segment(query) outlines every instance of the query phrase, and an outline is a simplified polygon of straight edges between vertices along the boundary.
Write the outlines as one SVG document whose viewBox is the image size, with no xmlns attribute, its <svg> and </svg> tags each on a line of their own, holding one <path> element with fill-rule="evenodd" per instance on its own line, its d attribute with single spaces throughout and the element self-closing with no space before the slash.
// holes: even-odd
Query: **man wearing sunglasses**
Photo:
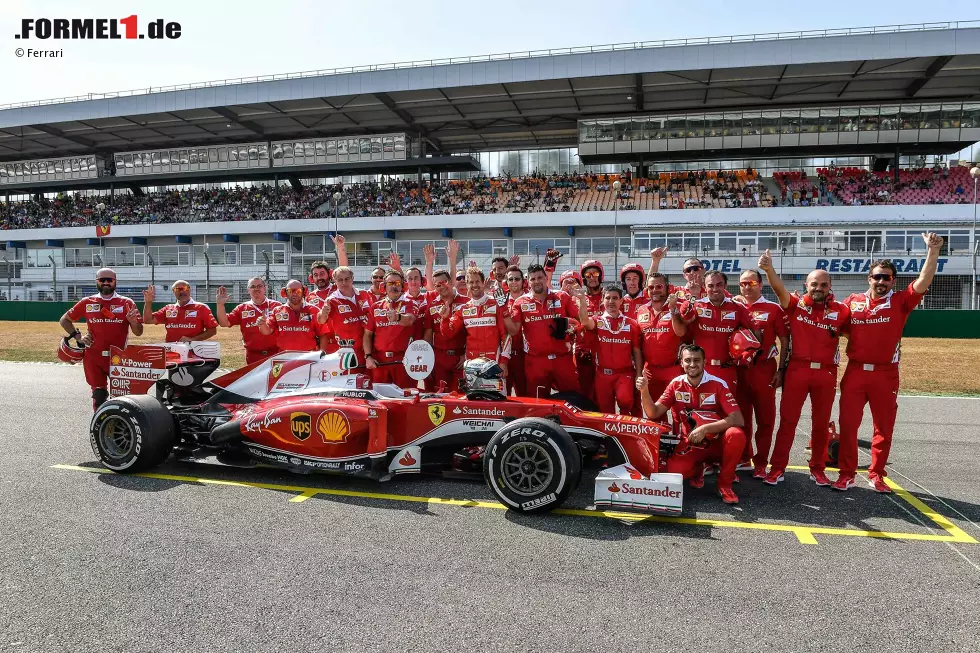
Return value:
<svg viewBox="0 0 980 653">
<path fill-rule="evenodd" d="M 367 323 L 367 315 L 373 304 L 371 293 L 365 290 L 356 290 L 354 286 L 354 277 L 351 268 L 339 265 L 333 272 L 333 279 L 337 289 L 322 303 L 321 312 L 326 313 L 328 318 L 322 331 L 328 331 L 331 337 L 321 337 L 321 350 L 327 353 L 333 353 L 342 348 L 350 348 L 354 350 L 360 367 L 364 366 L 363 349 L 363 340 L 364 328 Z"/>
<path fill-rule="evenodd" d="M 144 324 L 164 324 L 166 332 L 165 342 L 186 342 L 207 340 L 216 335 L 218 324 L 209 306 L 192 299 L 190 284 L 183 280 L 177 280 L 171 287 L 177 301 L 153 312 L 152 306 L 155 296 L 155 288 L 151 284 L 143 293 L 144 298 L 143 319 Z"/>
<path fill-rule="evenodd" d="M 753 478 L 760 479 L 765 478 L 776 418 L 776 389 L 782 386 L 785 362 L 788 352 L 789 327 L 785 312 L 780 305 L 765 298 L 762 294 L 762 274 L 756 270 L 746 270 L 741 274 L 739 282 L 740 294 L 734 299 L 747 308 L 753 327 L 760 335 L 761 349 L 752 366 L 737 368 L 738 381 L 736 397 L 745 421 L 746 447 L 738 467 L 745 470 L 752 459 Z M 754 458 L 752 452 L 752 426 L 753 412 L 757 421 L 755 436 L 757 450 Z"/>
<path fill-rule="evenodd" d="M 92 389 L 93 409 L 97 409 L 108 397 L 107 383 L 110 363 L 110 346 L 125 348 L 130 332 L 138 336 L 142 334 L 143 328 L 135 302 L 116 293 L 116 275 L 112 269 L 104 268 L 97 271 L 96 278 L 98 292 L 79 301 L 61 317 L 60 324 L 67 334 L 85 345 L 82 362 L 86 380 Z M 85 319 L 87 332 L 83 337 L 73 322 Z"/>
<path fill-rule="evenodd" d="M 677 293 L 679 299 L 689 301 L 703 298 L 708 295 L 705 285 L 705 275 L 706 269 L 702 261 L 696 258 L 690 258 L 683 261 L 682 270 L 683 276 L 686 282 L 684 286 L 677 286 L 671 285 L 668 289 L 670 293 Z M 648 276 L 658 272 L 660 264 L 669 251 L 669 247 L 659 247 L 651 250 L 651 264 L 648 272 Z M 730 297 L 730 293 L 726 290 L 724 295 Z"/>
<path fill-rule="evenodd" d="M 290 280 L 282 292 L 287 301 L 272 310 L 268 318 L 260 315 L 257 320 L 259 330 L 264 336 L 275 335 L 277 345 L 280 351 L 315 351 L 320 349 L 319 339 L 328 333 L 326 322 L 329 314 L 323 307 L 323 303 L 319 308 L 305 301 L 308 293 L 306 286 L 297 280 Z"/>
<path fill-rule="evenodd" d="M 839 477 L 833 488 L 844 491 L 854 483 L 858 460 L 857 438 L 865 404 L 870 404 L 874 428 L 871 446 L 871 463 L 868 473 L 868 482 L 877 492 L 890 493 L 891 489 L 885 481 L 887 459 L 889 454 L 897 412 L 897 395 L 899 388 L 899 364 L 902 332 L 909 314 L 920 302 L 930 286 L 936 271 L 943 238 L 933 233 L 922 233 L 927 249 L 927 256 L 918 277 L 904 289 L 895 292 L 896 266 L 888 259 L 873 262 L 868 278 L 870 288 L 864 293 L 850 295 L 844 302 L 852 312 L 847 349 L 848 363 L 840 385 L 841 395 L 839 406 L 840 424 Z"/>
<path fill-rule="evenodd" d="M 448 391 L 456 391 L 462 378 L 463 355 L 466 347 L 467 335 L 465 331 L 459 330 L 455 333 L 445 328 L 446 323 L 457 307 L 467 304 L 468 297 L 458 293 L 451 281 L 450 271 L 438 270 L 431 275 L 435 290 L 429 293 L 427 299 L 427 312 L 423 315 L 425 339 L 433 345 L 435 359 L 433 372 L 424 381 L 427 391 L 437 390 L 443 380 Z"/>
<path fill-rule="evenodd" d="M 575 362 L 582 394 L 595 401 L 596 351 L 598 343 L 595 331 L 583 331 L 576 337 L 575 348 Z M 580 271 L 585 291 L 584 297 L 588 308 L 588 316 L 594 319 L 599 317 L 604 313 L 602 285 L 604 281 L 604 266 L 597 260 L 589 260 L 583 264 Z"/>
<path fill-rule="evenodd" d="M 371 371 L 373 383 L 393 383 L 403 388 L 417 387 L 417 383 L 409 377 L 402 364 L 404 355 L 412 336 L 414 324 L 417 318 L 415 304 L 407 297 L 405 279 L 401 272 L 391 269 L 385 276 L 386 298 L 373 305 L 368 315 L 363 342 L 363 348 L 367 369 Z"/>
<path fill-rule="evenodd" d="M 376 267 L 371 274 L 371 286 L 368 290 L 372 298 L 372 304 L 382 300 L 385 295 L 384 281 L 385 269 L 381 267 Z"/>
<path fill-rule="evenodd" d="M 279 352 L 275 334 L 263 335 L 258 328 L 258 320 L 260 316 L 268 319 L 270 312 L 282 304 L 277 301 L 268 299 L 266 285 L 262 277 L 253 277 L 248 283 L 249 301 L 237 305 L 230 313 L 226 313 L 225 304 L 228 300 L 228 294 L 225 287 L 219 287 L 216 295 L 217 321 L 220 326 L 227 328 L 239 326 L 242 334 L 246 364 L 251 364 Z"/>
<path fill-rule="evenodd" d="M 791 294 L 785 287 L 774 268 L 770 251 L 766 251 L 760 258 L 758 267 L 763 270 L 789 321 L 791 351 L 784 378 L 779 413 L 779 424 L 771 457 L 769 470 L 764 479 L 765 484 L 774 485 L 782 482 L 799 421 L 803 404 L 809 395 L 811 406 L 811 441 L 810 478 L 819 486 L 830 486 L 825 469 L 829 422 L 836 391 L 840 336 L 850 322 L 849 307 L 833 298 L 830 274 L 824 270 L 814 270 L 807 276 L 804 294 Z"/>
</svg>

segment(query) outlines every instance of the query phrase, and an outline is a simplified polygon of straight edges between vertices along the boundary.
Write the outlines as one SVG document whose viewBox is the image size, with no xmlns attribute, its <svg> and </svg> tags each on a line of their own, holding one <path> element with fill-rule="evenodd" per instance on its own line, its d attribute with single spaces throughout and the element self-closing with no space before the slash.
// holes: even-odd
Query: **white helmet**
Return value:
<svg viewBox="0 0 980 653">
<path fill-rule="evenodd" d="M 503 393 L 504 387 L 502 376 L 503 370 L 496 361 L 482 357 L 466 361 L 464 365 L 464 390 L 467 394 L 474 393 Z"/>
</svg>

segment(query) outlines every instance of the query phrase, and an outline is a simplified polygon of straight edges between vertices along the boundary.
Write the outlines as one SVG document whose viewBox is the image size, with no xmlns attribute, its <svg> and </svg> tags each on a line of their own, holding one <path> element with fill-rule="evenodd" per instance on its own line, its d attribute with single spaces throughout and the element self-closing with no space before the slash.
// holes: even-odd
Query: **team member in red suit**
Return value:
<svg viewBox="0 0 980 653">
<path fill-rule="evenodd" d="M 437 270 L 432 275 L 435 290 L 430 292 L 427 300 L 428 310 L 425 316 L 425 337 L 433 346 L 435 356 L 434 371 L 425 380 L 425 388 L 430 391 L 438 389 L 443 381 L 448 391 L 456 391 L 459 387 L 459 382 L 463 377 L 462 366 L 467 340 L 467 333 L 463 331 L 453 332 L 445 329 L 447 319 L 457 307 L 467 304 L 468 298 L 464 295 L 460 295 L 452 283 L 450 272 L 446 270 Z"/>
<path fill-rule="evenodd" d="M 784 378 L 776 441 L 770 461 L 771 467 L 763 482 L 774 486 L 783 480 L 804 401 L 809 396 L 812 410 L 810 476 L 820 487 L 832 485 L 825 473 L 825 468 L 829 422 L 836 390 L 840 335 L 849 326 L 850 314 L 848 307 L 833 298 L 830 274 L 823 270 L 814 270 L 807 276 L 805 293 L 801 296 L 789 293 L 773 267 L 770 253 L 768 249 L 758 261 L 789 320 L 791 354 Z"/>
<path fill-rule="evenodd" d="M 673 379 L 655 403 L 649 391 L 648 382 L 643 376 L 637 382 L 641 395 L 645 412 L 653 419 L 660 420 L 670 409 L 676 433 L 687 433 L 667 462 L 667 473 L 681 473 L 693 488 L 704 487 L 704 463 L 721 463 L 716 485 L 723 501 L 728 504 L 738 504 L 738 498 L 732 488 L 736 473 L 736 468 L 746 437 L 742 429 L 743 419 L 731 390 L 723 380 L 704 371 L 704 352 L 696 345 L 687 344 L 681 347 L 681 365 L 686 373 Z M 717 420 L 699 425 L 689 430 L 680 427 L 691 419 L 688 411 L 698 411 Z"/>
<path fill-rule="evenodd" d="M 425 333 L 425 323 L 424 316 L 428 309 L 428 292 L 424 289 L 427 279 L 419 268 L 412 266 L 405 271 L 406 289 L 403 296 L 411 303 L 416 316 L 411 335 L 413 340 L 423 340 Z M 427 248 L 432 247 L 428 244 Z M 431 271 L 428 276 L 431 277 Z"/>
<path fill-rule="evenodd" d="M 735 367 L 729 363 L 730 355 L 729 340 L 733 332 L 742 328 L 755 331 L 746 307 L 725 296 L 728 280 L 726 273 L 719 271 L 710 271 L 704 278 L 707 295 L 703 298 L 694 301 L 695 315 L 690 325 L 690 329 L 694 343 L 704 349 L 706 357 L 705 368 L 708 373 L 725 380 L 732 392 L 737 395 L 737 373 Z"/>
<path fill-rule="evenodd" d="M 371 286 L 368 290 L 372 298 L 372 304 L 385 298 L 384 278 L 385 274 L 385 269 L 381 267 L 376 267 L 371 274 Z"/>
<path fill-rule="evenodd" d="M 748 437 L 739 468 L 752 459 L 753 477 L 759 479 L 765 478 L 776 418 L 776 389 L 782 386 L 785 362 L 788 351 L 789 330 L 785 312 L 780 305 L 765 298 L 762 294 L 762 277 L 760 271 L 747 270 L 741 274 L 739 284 L 741 294 L 734 299 L 747 308 L 753 327 L 760 334 L 761 350 L 751 367 L 737 367 L 738 377 L 736 397 L 743 414 L 745 425 L 744 429 Z M 752 426 L 753 412 L 757 421 L 755 435 L 757 453 L 752 457 Z"/>
<path fill-rule="evenodd" d="M 259 332 L 266 336 L 275 335 L 279 351 L 316 351 L 320 349 L 320 340 L 327 332 L 326 324 L 328 313 L 324 310 L 325 302 L 321 302 L 320 309 L 306 301 L 307 287 L 297 280 L 290 280 L 283 291 L 287 301 L 271 310 L 269 317 L 259 316 L 257 320 Z"/>
<path fill-rule="evenodd" d="M 274 334 L 264 335 L 258 329 L 257 317 L 262 316 L 268 319 L 270 312 L 282 303 L 267 298 L 265 281 L 260 277 L 253 277 L 248 283 L 249 301 L 237 305 L 230 313 L 226 313 L 225 304 L 228 300 L 228 293 L 224 286 L 219 287 L 216 295 L 217 323 L 224 328 L 239 326 L 242 334 L 246 364 L 254 363 L 280 351 Z"/>
<path fill-rule="evenodd" d="M 872 264 L 868 279 L 869 291 L 851 295 L 844 301 L 851 313 L 847 350 L 848 362 L 840 387 L 841 395 L 839 406 L 840 422 L 839 477 L 833 488 L 844 490 L 853 484 L 857 467 L 857 438 L 866 403 L 870 403 L 874 427 L 868 481 L 877 492 L 892 492 L 885 481 L 887 460 L 891 445 L 897 410 L 901 337 L 908 315 L 920 302 L 931 283 L 937 268 L 939 253 L 944 241 L 934 233 L 923 233 L 923 238 L 928 249 L 927 256 L 917 279 L 900 291 L 893 290 L 897 271 L 892 261 L 884 260 Z"/>
<path fill-rule="evenodd" d="M 595 400 L 595 392 L 594 388 L 596 372 L 595 358 L 596 336 L 594 332 L 583 332 L 576 337 L 575 348 L 575 363 L 577 370 L 582 394 L 591 399 Z M 601 262 L 594 260 L 588 260 L 581 266 L 581 273 L 585 290 L 585 298 L 588 309 L 588 316 L 595 318 L 603 313 L 603 298 L 602 285 L 604 281 L 604 268 Z"/>
<path fill-rule="evenodd" d="M 313 290 L 306 295 L 306 302 L 319 309 L 327 298 L 336 288 L 332 278 L 332 272 L 327 263 L 323 261 L 316 261 L 311 265 L 310 274 L 310 282 L 314 284 Z M 345 237 L 339 234 L 331 237 L 335 247 L 338 266 L 348 266 L 348 259 L 346 248 Z"/>
<path fill-rule="evenodd" d="M 643 370 L 643 359 L 641 350 L 642 338 L 638 324 L 622 313 L 623 291 L 621 286 L 610 284 L 605 287 L 603 293 L 604 314 L 595 318 L 586 316 L 584 326 L 587 331 L 594 331 L 596 338 L 596 367 L 595 388 L 596 398 L 600 411 L 612 414 L 616 413 L 617 403 L 621 414 L 630 414 L 634 406 L 635 378 Z M 584 294 L 580 288 L 576 294 Z"/>
<path fill-rule="evenodd" d="M 377 383 L 393 383 L 403 388 L 417 387 L 417 383 L 409 377 L 402 364 L 404 354 L 412 337 L 415 322 L 417 318 L 415 304 L 405 293 L 405 279 L 401 272 L 392 269 L 385 276 L 386 298 L 373 305 L 368 317 L 363 342 L 363 348 L 367 369 L 371 371 L 373 381 Z"/>
<path fill-rule="evenodd" d="M 465 271 L 458 271 L 455 276 L 454 287 L 459 295 L 466 296 L 468 292 L 465 275 Z"/>
<path fill-rule="evenodd" d="M 572 294 L 572 289 L 574 288 L 583 286 L 581 274 L 575 270 L 567 270 L 560 275 L 560 289 L 568 294 Z"/>
<path fill-rule="evenodd" d="M 97 409 L 108 397 L 107 382 L 110 364 L 110 346 L 125 348 L 130 331 L 137 336 L 142 335 L 143 327 L 136 304 L 129 298 L 116 294 L 116 274 L 111 268 L 102 268 L 96 273 L 97 293 L 80 300 L 61 317 L 60 324 L 69 335 L 81 340 L 85 347 L 82 360 L 86 381 L 92 389 L 93 409 Z M 83 337 L 73 323 L 85 318 L 87 332 Z"/>
<path fill-rule="evenodd" d="M 442 307 L 442 316 L 441 329 L 444 336 L 453 337 L 464 336 L 466 360 L 483 357 L 499 362 L 505 377 L 509 374 L 509 362 L 511 351 L 511 337 L 508 335 L 504 321 L 506 310 L 506 304 L 499 306 L 494 297 L 485 293 L 485 278 L 483 272 L 474 266 L 466 271 L 469 294 L 469 299 L 460 306 L 451 307 L 448 303 Z"/>
<path fill-rule="evenodd" d="M 362 367 L 364 363 L 362 343 L 368 313 L 373 305 L 372 297 L 369 291 L 355 289 L 352 269 L 346 266 L 339 266 L 333 272 L 333 280 L 338 288 L 322 303 L 322 309 L 327 315 L 327 320 L 322 330 L 330 333 L 330 338 L 321 338 L 321 350 L 327 353 L 333 353 L 342 348 L 353 349 L 357 357 L 358 367 Z"/>
<path fill-rule="evenodd" d="M 580 322 L 584 320 L 588 311 L 584 299 L 577 302 L 567 293 L 550 291 L 547 284 L 547 275 L 542 265 L 533 264 L 528 267 L 529 292 L 515 301 L 510 314 L 505 320 L 507 331 L 513 337 L 523 329 L 525 348 L 525 367 L 529 396 L 547 396 L 553 387 L 561 392 L 579 392 L 577 372 L 566 337 L 568 332 L 568 319 L 577 317 Z"/>
<path fill-rule="evenodd" d="M 525 366 L 525 354 L 523 332 L 519 332 L 511 341 L 511 354 L 508 369 L 508 387 L 514 389 L 516 396 L 527 396 L 527 388 Z M 509 315 L 513 308 L 513 304 L 526 292 L 524 288 L 526 283 L 522 270 L 516 265 L 510 265 L 507 270 L 506 279 L 508 291 L 507 301 L 504 307 L 504 316 Z"/>
<path fill-rule="evenodd" d="M 681 316 L 680 304 L 676 295 L 672 294 L 668 296 L 669 281 L 664 274 L 655 273 L 647 279 L 647 293 L 651 300 L 637 309 L 636 320 L 642 334 L 642 345 L 644 362 L 643 375 L 647 378 L 651 396 L 659 397 L 670 382 L 683 372 L 678 362 L 678 351 L 688 332 L 688 328 Z M 642 416 L 642 403 L 638 402 L 634 407 L 634 416 Z"/>
<path fill-rule="evenodd" d="M 624 292 L 622 307 L 623 314 L 634 319 L 638 308 L 647 302 L 648 298 L 645 293 L 646 274 L 642 266 L 637 263 L 623 265 L 620 271 L 620 279 Z"/>
<path fill-rule="evenodd" d="M 682 286 L 675 286 L 671 285 L 668 289 L 669 293 L 677 293 L 679 299 L 684 300 L 700 299 L 707 296 L 707 291 L 705 285 L 705 275 L 706 269 L 702 261 L 696 258 L 690 258 L 683 261 L 682 272 L 686 283 Z M 649 269 L 648 276 L 658 272 L 662 260 L 668 252 L 668 247 L 659 247 L 651 250 L 651 264 Z M 726 290 L 725 296 L 729 296 Z"/>
<path fill-rule="evenodd" d="M 486 285 L 485 293 L 494 294 L 498 288 L 504 288 L 506 279 L 506 273 L 510 263 L 506 257 L 496 257 L 492 259 L 491 268 L 490 281 Z"/>
<path fill-rule="evenodd" d="M 197 302 L 191 298 L 189 283 L 183 280 L 178 280 L 171 287 L 177 301 L 154 312 L 151 307 L 155 297 L 155 288 L 151 285 L 144 292 L 143 324 L 164 324 L 166 331 L 165 342 L 186 342 L 207 340 L 216 334 L 218 325 L 209 306 L 203 303 Z"/>
</svg>

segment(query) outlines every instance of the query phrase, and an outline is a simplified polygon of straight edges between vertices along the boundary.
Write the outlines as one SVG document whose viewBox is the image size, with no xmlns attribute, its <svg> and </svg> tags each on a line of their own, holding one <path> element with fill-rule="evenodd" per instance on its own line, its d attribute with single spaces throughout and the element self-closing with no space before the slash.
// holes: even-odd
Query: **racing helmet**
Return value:
<svg viewBox="0 0 980 653">
<path fill-rule="evenodd" d="M 641 265 L 637 263 L 630 263 L 632 264 L 627 264 L 622 267 L 620 273 L 620 280 L 624 290 L 626 286 L 625 278 L 627 273 L 631 273 L 631 272 L 639 274 L 640 279 L 639 284 L 641 291 L 645 289 L 646 276 L 645 271 Z"/>
<path fill-rule="evenodd" d="M 76 339 L 75 344 L 71 344 L 72 336 L 66 336 L 60 340 L 58 351 L 58 357 L 61 361 L 72 364 L 75 364 L 82 361 L 85 347 L 80 341 Z"/>
<path fill-rule="evenodd" d="M 580 271 L 584 280 L 585 272 L 588 268 L 596 268 L 599 272 L 599 282 L 600 284 L 604 283 L 604 266 L 599 260 L 589 260 L 581 265 Z"/>
<path fill-rule="evenodd" d="M 750 330 L 743 328 L 733 332 L 729 339 L 729 355 L 736 365 L 746 366 L 750 364 L 761 349 L 762 346 L 760 342 Z"/>
<path fill-rule="evenodd" d="M 567 270 L 560 275 L 559 282 L 559 287 L 561 287 L 567 279 L 571 278 L 577 280 L 580 286 L 584 286 L 581 274 L 577 271 L 572 269 L 573 270 Z"/>
<path fill-rule="evenodd" d="M 503 394 L 504 385 L 502 377 L 503 370 L 496 361 L 481 357 L 466 361 L 463 368 L 464 375 L 463 384 L 463 389 L 467 394 L 478 393 L 484 394 L 489 393 Z"/>
</svg>

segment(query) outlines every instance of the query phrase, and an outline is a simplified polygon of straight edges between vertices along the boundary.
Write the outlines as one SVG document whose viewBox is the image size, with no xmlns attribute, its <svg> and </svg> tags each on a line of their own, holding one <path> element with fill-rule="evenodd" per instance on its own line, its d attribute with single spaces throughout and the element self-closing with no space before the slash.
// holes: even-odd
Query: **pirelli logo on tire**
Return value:
<svg viewBox="0 0 980 653">
<path fill-rule="evenodd" d="M 303 412 L 293 412 L 290 416 L 290 429 L 292 434 L 300 441 L 305 441 L 312 434 L 312 420 L 311 415 Z"/>
</svg>

